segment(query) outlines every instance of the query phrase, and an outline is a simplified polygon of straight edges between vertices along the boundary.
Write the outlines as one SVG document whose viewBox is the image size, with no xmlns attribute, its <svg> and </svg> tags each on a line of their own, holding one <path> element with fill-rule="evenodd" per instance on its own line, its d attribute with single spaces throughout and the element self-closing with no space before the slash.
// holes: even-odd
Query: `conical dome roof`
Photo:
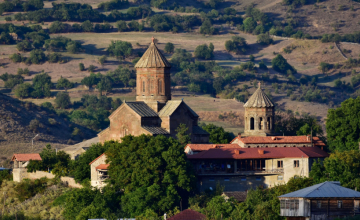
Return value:
<svg viewBox="0 0 360 220">
<path fill-rule="evenodd" d="M 160 68 L 171 67 L 170 63 L 167 60 L 162 54 L 156 46 L 154 42 L 154 38 L 152 38 L 152 42 L 149 47 L 140 59 L 135 66 L 135 68 Z"/>
<path fill-rule="evenodd" d="M 273 107 L 274 105 L 267 95 L 265 94 L 259 84 L 259 87 L 249 99 L 244 105 L 245 108 L 249 108 L 254 107 L 258 108 L 265 107 Z"/>
</svg>

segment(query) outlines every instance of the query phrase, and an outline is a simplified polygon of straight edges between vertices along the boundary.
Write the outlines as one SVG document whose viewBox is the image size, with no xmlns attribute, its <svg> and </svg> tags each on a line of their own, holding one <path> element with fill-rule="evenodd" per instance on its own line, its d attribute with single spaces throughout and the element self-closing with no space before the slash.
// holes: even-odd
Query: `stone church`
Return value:
<svg viewBox="0 0 360 220">
<path fill-rule="evenodd" d="M 182 100 L 171 100 L 171 84 L 170 73 L 171 65 L 161 53 L 154 42 L 154 37 L 152 42 L 147 50 L 135 66 L 136 70 L 136 102 L 125 102 L 109 116 L 110 126 L 98 134 L 99 142 L 104 143 L 105 141 L 114 140 L 121 141 L 121 138 L 128 135 L 138 136 L 142 134 L 157 135 L 162 135 L 176 137 L 176 130 L 180 124 L 185 124 L 188 128 L 188 133 L 191 134 L 191 143 L 208 143 L 209 139 L 209 134 L 197 125 L 199 116 Z"/>
</svg>

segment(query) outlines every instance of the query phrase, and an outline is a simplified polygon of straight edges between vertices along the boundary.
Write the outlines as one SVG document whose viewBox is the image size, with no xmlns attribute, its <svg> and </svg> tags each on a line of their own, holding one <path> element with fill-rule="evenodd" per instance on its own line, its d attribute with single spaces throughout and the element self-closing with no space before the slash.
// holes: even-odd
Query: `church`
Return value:
<svg viewBox="0 0 360 220">
<path fill-rule="evenodd" d="M 191 134 L 191 143 L 208 143 L 209 139 L 209 134 L 197 125 L 199 117 L 183 100 L 171 100 L 171 84 L 170 73 L 171 65 L 159 50 L 154 42 L 154 37 L 149 47 L 135 66 L 136 72 L 136 102 L 125 102 L 109 116 L 110 126 L 98 134 L 99 142 L 103 143 L 110 140 L 120 141 L 124 136 L 129 135 L 138 136 L 142 134 L 146 134 L 154 136 L 159 135 L 171 136 L 175 138 L 177 133 L 176 130 L 180 124 L 185 124 L 188 129 L 188 133 Z"/>
</svg>

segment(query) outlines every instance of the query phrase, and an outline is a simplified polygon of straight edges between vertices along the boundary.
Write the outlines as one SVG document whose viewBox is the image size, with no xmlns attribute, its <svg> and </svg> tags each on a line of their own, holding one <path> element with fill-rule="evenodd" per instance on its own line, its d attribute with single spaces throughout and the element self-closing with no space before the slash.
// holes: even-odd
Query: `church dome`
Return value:
<svg viewBox="0 0 360 220">
<path fill-rule="evenodd" d="M 167 60 L 162 54 L 156 46 L 154 42 L 154 38 L 152 38 L 152 42 L 149 47 L 137 63 L 136 62 L 135 68 L 170 68 L 171 66 L 169 62 Z"/>
<path fill-rule="evenodd" d="M 259 87 L 249 99 L 244 105 L 245 108 L 250 108 L 254 107 L 255 108 L 270 107 L 274 107 L 274 105 L 272 101 L 270 99 L 264 92 L 259 85 Z"/>
</svg>

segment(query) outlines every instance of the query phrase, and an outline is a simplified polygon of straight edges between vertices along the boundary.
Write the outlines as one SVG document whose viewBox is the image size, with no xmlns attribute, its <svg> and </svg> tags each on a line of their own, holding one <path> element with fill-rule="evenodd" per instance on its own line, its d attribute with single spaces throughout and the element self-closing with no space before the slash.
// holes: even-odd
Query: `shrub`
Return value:
<svg viewBox="0 0 360 220">
<path fill-rule="evenodd" d="M 247 43 L 245 39 L 245 38 L 240 37 L 236 36 L 233 36 L 232 39 L 225 42 L 225 47 L 228 52 L 243 53 L 245 53 L 247 48 Z"/>
<path fill-rule="evenodd" d="M 213 27 L 211 22 L 210 19 L 205 19 L 200 28 L 200 33 L 202 34 L 206 34 L 211 35 L 218 34 L 219 30 L 218 29 Z"/>
<path fill-rule="evenodd" d="M 99 58 L 99 63 L 102 65 L 104 65 L 105 61 L 106 63 L 107 56 L 104 55 Z"/>
<path fill-rule="evenodd" d="M 29 58 L 33 64 L 38 64 L 42 63 L 46 61 L 46 57 L 44 53 L 41 49 L 35 49 L 30 52 L 30 56 Z"/>
<path fill-rule="evenodd" d="M 71 104 L 70 97 L 68 93 L 64 92 L 59 92 L 56 97 L 55 102 L 57 106 L 58 107 L 62 109 L 64 109 L 68 108 Z"/>
<path fill-rule="evenodd" d="M 83 50 L 83 48 L 80 42 L 75 41 L 71 41 L 67 43 L 66 48 L 67 51 L 73 54 L 75 53 L 82 52 Z"/>
<path fill-rule="evenodd" d="M 22 58 L 21 54 L 17 53 L 12 54 L 9 58 L 10 58 L 10 61 L 11 59 L 14 63 L 18 63 L 23 61 L 23 56 Z"/>
<path fill-rule="evenodd" d="M 257 36 L 257 41 L 259 44 L 268 45 L 273 43 L 273 39 L 268 35 L 270 34 L 261 34 Z"/>
<path fill-rule="evenodd" d="M 62 62 L 62 55 L 60 53 L 54 52 L 56 53 L 48 54 L 47 58 L 49 63 L 58 63 Z"/>
<path fill-rule="evenodd" d="M 212 59 L 214 56 L 213 51 L 214 47 L 213 47 L 212 43 L 210 43 L 211 47 L 209 45 L 209 47 L 205 44 L 197 46 L 195 50 L 194 55 L 196 58 L 207 59 Z"/>
<path fill-rule="evenodd" d="M 30 72 L 28 68 L 23 68 L 25 69 L 19 68 L 18 69 L 17 74 L 20 75 L 25 75 L 30 76 Z"/>
<path fill-rule="evenodd" d="M 259 68 L 265 70 L 269 69 L 268 68 L 263 60 L 262 59 L 259 63 Z"/>
<path fill-rule="evenodd" d="M 32 48 L 32 46 L 30 42 L 26 40 L 23 41 L 18 43 L 17 44 L 16 46 L 18 51 L 30 51 Z"/>
<path fill-rule="evenodd" d="M 31 96 L 31 93 L 33 89 L 31 85 L 32 84 L 26 83 L 22 83 L 24 84 L 20 84 L 16 86 L 14 92 L 16 97 L 23 99 L 23 98 L 27 98 Z"/>
<path fill-rule="evenodd" d="M 277 71 L 284 74 L 288 72 L 289 69 L 292 73 L 296 73 L 296 71 L 287 61 L 282 55 L 278 54 L 272 61 L 272 68 Z"/>
<path fill-rule="evenodd" d="M 79 67 L 80 71 L 84 71 L 85 69 L 85 67 L 83 63 L 79 63 Z"/>
<path fill-rule="evenodd" d="M 128 30 L 128 29 L 127 25 L 125 21 L 118 21 L 117 23 L 116 21 L 116 26 L 118 30 L 118 32 L 124 32 Z"/>
<path fill-rule="evenodd" d="M 92 65 L 90 65 L 88 69 L 88 72 L 94 72 L 96 68 L 96 66 Z"/>
<path fill-rule="evenodd" d="M 131 55 L 132 53 L 132 47 L 131 43 L 124 41 L 112 41 L 107 50 L 109 52 L 110 56 L 116 56 L 118 59 L 127 57 Z"/>
<path fill-rule="evenodd" d="M 167 44 L 166 42 L 165 48 L 166 49 L 164 49 L 166 53 L 173 53 L 175 48 L 174 46 L 175 45 L 169 42 Z"/>
<path fill-rule="evenodd" d="M 11 21 L 13 19 L 9 16 L 7 16 L 6 18 L 5 16 L 5 21 Z"/>
<path fill-rule="evenodd" d="M 40 128 L 40 122 L 36 119 L 34 119 L 30 121 L 29 125 L 29 129 L 34 133 L 38 132 L 39 126 Z"/>
<path fill-rule="evenodd" d="M 75 87 L 73 86 L 75 85 L 68 80 L 68 79 L 62 77 L 57 81 L 56 88 L 59 89 L 63 89 L 61 88 L 65 89 L 66 92 L 67 90 L 68 89 Z"/>
</svg>

